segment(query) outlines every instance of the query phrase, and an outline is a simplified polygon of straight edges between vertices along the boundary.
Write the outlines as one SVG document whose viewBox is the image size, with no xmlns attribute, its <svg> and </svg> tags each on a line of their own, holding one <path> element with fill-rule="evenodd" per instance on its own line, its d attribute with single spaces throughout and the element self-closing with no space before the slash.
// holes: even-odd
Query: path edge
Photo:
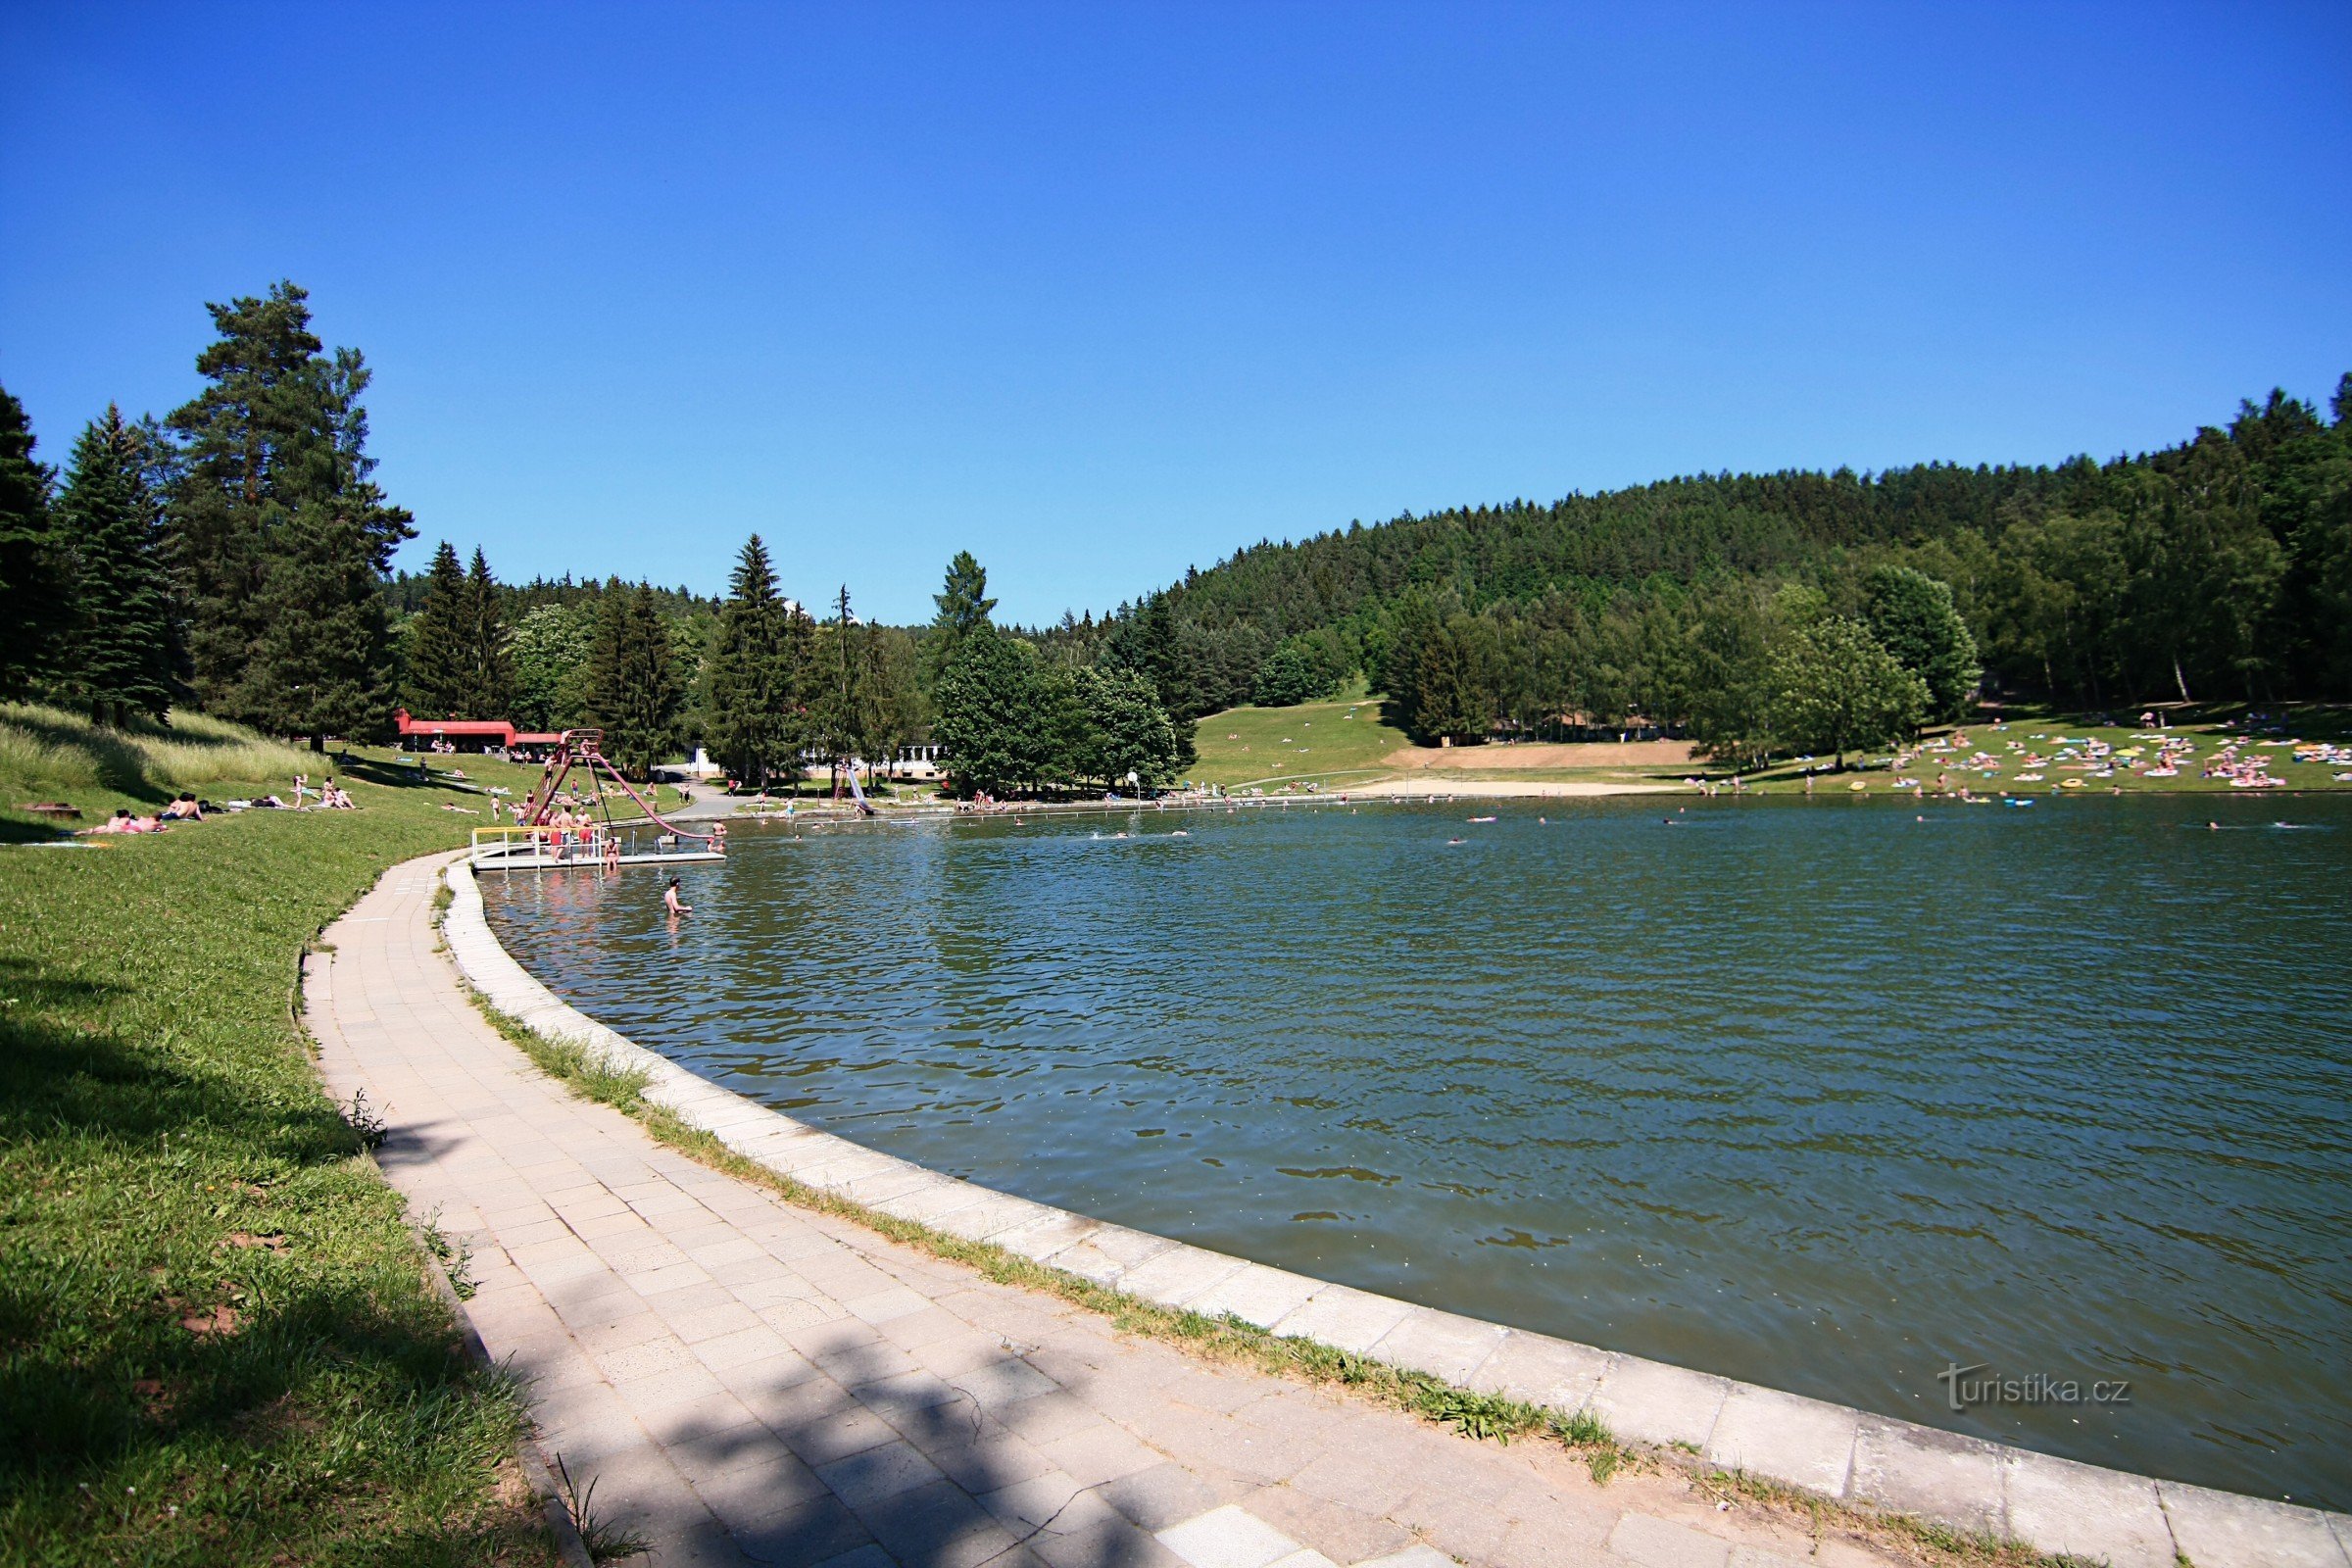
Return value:
<svg viewBox="0 0 2352 1568">
<path fill-rule="evenodd" d="M 984 1188 L 823 1132 L 715 1084 L 576 1010 L 523 968 L 490 931 L 473 868 L 461 857 L 438 873 L 452 896 L 440 925 L 448 957 L 482 1000 L 549 1039 L 573 1045 L 612 1069 L 644 1076 L 643 1098 L 777 1176 L 885 1215 L 1005 1251 L 1170 1309 L 1231 1315 L 1279 1337 L 1304 1339 L 1427 1374 L 1450 1384 L 1605 1422 L 1615 1436 L 1841 1503 L 1882 1509 L 1963 1533 L 2115 1564 L 2352 1568 L 2352 1516 L 2109 1469 L 1424 1306 L 1257 1263 Z"/>
</svg>

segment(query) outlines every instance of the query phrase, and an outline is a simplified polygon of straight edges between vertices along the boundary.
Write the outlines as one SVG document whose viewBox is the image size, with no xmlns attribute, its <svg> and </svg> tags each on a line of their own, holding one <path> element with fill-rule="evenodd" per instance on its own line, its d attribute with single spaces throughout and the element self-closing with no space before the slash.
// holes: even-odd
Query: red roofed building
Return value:
<svg viewBox="0 0 2352 1568">
<path fill-rule="evenodd" d="M 399 735 L 404 743 L 427 745 L 439 740 L 464 749 L 481 750 L 554 747 L 561 739 L 561 734 L 517 731 L 509 720 L 417 720 L 403 708 L 396 712 Z"/>
</svg>

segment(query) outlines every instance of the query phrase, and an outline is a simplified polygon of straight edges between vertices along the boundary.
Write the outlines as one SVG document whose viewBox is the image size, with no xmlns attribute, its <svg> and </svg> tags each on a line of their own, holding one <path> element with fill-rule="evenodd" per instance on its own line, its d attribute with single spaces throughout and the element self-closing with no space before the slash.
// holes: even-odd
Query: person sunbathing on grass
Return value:
<svg viewBox="0 0 2352 1568">
<path fill-rule="evenodd" d="M 160 814 L 164 819 L 200 821 L 205 818 L 202 805 L 193 794 L 183 792 L 177 799 L 168 804 Z"/>
</svg>

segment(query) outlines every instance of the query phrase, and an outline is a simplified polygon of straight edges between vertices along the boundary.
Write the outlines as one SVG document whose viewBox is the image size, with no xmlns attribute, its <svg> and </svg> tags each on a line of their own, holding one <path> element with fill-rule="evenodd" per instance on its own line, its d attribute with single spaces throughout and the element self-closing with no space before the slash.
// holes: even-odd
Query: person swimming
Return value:
<svg viewBox="0 0 2352 1568">
<path fill-rule="evenodd" d="M 673 918 L 680 915 L 692 912 L 692 906 L 684 903 L 680 896 L 680 882 L 674 875 L 668 881 L 664 891 L 663 900 L 666 913 Z"/>
</svg>

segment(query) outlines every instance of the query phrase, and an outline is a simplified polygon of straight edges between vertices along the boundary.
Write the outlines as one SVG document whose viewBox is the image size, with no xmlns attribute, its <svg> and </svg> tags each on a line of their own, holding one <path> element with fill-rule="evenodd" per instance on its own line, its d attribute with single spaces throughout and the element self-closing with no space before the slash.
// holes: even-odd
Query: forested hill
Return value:
<svg viewBox="0 0 2352 1568">
<path fill-rule="evenodd" d="M 1919 466 L 1883 471 L 1698 475 L 1540 504 L 1466 507 L 1250 548 L 1103 621 L 1046 634 L 1179 673 L 1178 711 L 1202 712 L 1243 700 L 1295 701 L 1359 670 L 1396 696 L 1427 655 L 1472 695 L 1466 719 L 1528 720 L 1563 711 L 1690 718 L 1704 694 L 1707 644 L 1771 638 L 1776 594 L 1780 613 L 1863 615 L 1873 574 L 1900 567 L 1945 585 L 1991 684 L 2102 705 L 2188 692 L 2200 698 L 2352 697 L 2352 375 L 2343 377 L 2327 415 L 2280 392 L 2158 453 L 2047 466 Z"/>
</svg>

